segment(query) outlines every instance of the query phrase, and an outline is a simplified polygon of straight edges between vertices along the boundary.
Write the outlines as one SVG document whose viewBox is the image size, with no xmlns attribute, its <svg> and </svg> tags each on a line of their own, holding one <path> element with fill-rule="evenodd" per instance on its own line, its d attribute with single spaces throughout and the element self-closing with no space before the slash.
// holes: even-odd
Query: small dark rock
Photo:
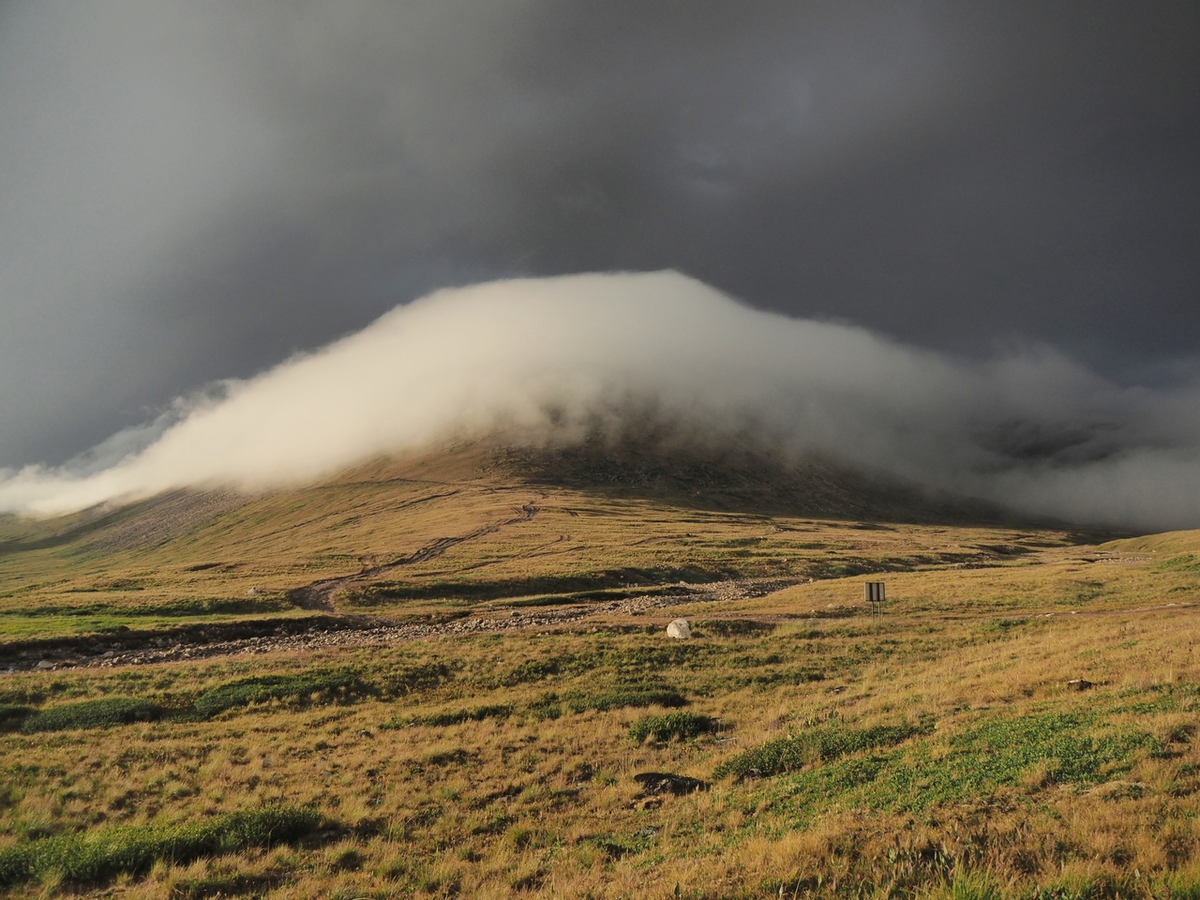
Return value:
<svg viewBox="0 0 1200 900">
<path fill-rule="evenodd" d="M 634 775 L 634 780 L 642 786 L 644 795 L 656 795 L 668 793 L 678 796 L 708 789 L 708 784 L 698 779 L 671 773 L 647 772 Z"/>
<path fill-rule="evenodd" d="M 579 784 L 588 782 L 592 780 L 596 773 L 596 769 L 590 764 L 586 762 L 581 762 L 569 770 L 566 774 L 566 779 L 568 784 Z"/>
</svg>

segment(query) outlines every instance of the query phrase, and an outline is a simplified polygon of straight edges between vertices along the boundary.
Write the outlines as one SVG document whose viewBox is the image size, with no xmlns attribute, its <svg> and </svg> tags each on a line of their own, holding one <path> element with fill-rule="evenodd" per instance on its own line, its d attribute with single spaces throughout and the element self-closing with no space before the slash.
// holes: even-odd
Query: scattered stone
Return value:
<svg viewBox="0 0 1200 900">
<path fill-rule="evenodd" d="M 53 669 L 55 665 L 53 661 L 44 659 L 37 662 L 36 668 L 40 670 L 44 670 Z"/>
<path fill-rule="evenodd" d="M 709 789 L 708 784 L 698 779 L 671 773 L 651 772 L 635 774 L 633 779 L 643 787 L 643 795 L 657 795 L 668 793 L 679 796 Z"/>
<path fill-rule="evenodd" d="M 496 615 L 451 623 L 433 622 L 426 624 L 371 621 L 361 617 L 342 617 L 343 624 L 332 630 L 327 623 L 273 623 L 270 629 L 254 635 L 224 637 L 212 628 L 184 635 L 172 634 L 171 639 L 138 635 L 137 641 L 111 641 L 103 644 L 109 652 L 99 653 L 101 647 L 90 645 L 87 659 L 77 659 L 67 651 L 57 658 L 44 658 L 45 650 L 22 649 L 0 661 L 13 671 L 54 668 L 69 658 L 74 665 L 110 668 L 237 655 L 301 651 L 340 646 L 384 646 L 436 636 L 519 630 L 537 633 L 564 627 L 579 627 L 598 610 L 595 606 L 581 604 L 541 610 L 535 616 L 519 610 L 497 611 Z M 802 579 L 757 579 L 681 585 L 677 592 L 634 596 L 604 607 L 609 614 L 634 617 L 683 603 L 700 603 L 760 597 L 804 580 Z M 616 626 L 650 634 L 661 633 L 659 625 Z M 615 626 L 595 625 L 590 630 L 595 634 Z M 128 626 L 118 626 L 117 631 L 129 632 Z"/>
<path fill-rule="evenodd" d="M 689 639 L 692 637 L 688 621 L 683 618 L 677 618 L 667 625 L 667 633 L 669 637 L 677 639 Z"/>
</svg>

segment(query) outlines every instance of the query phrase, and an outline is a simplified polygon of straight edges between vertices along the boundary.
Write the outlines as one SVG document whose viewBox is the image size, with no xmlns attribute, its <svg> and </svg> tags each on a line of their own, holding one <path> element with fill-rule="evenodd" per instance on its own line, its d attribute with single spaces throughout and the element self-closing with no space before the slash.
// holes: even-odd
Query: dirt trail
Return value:
<svg viewBox="0 0 1200 900">
<path fill-rule="evenodd" d="M 796 579 L 751 579 L 679 586 L 671 593 L 557 607 L 540 607 L 533 610 L 492 605 L 474 615 L 441 622 L 402 622 L 343 615 L 321 615 L 312 620 L 263 620 L 257 623 L 261 634 L 244 634 L 255 623 L 239 623 L 240 635 L 224 638 L 217 627 L 180 629 L 175 632 L 122 636 L 114 643 L 89 638 L 63 642 L 0 660 L 10 672 L 39 668 L 124 666 L 214 658 L 233 655 L 308 651 L 350 647 L 381 646 L 433 637 L 530 630 L 607 625 L 668 607 L 760 597 L 796 583 Z M 644 627 L 660 630 L 662 622 L 646 621 Z"/>
<path fill-rule="evenodd" d="M 482 526 L 460 536 L 442 537 L 434 540 L 407 556 L 382 565 L 366 566 L 355 574 L 319 580 L 291 591 L 288 596 L 289 601 L 299 608 L 310 610 L 334 611 L 332 597 L 338 591 L 354 584 L 367 582 L 396 569 L 438 558 L 452 548 L 496 532 L 506 527 L 530 521 L 540 512 L 539 503 L 547 498 L 547 494 L 541 493 L 538 497 L 518 508 L 514 508 L 514 516 L 503 521 Z"/>
<path fill-rule="evenodd" d="M 503 601 L 483 603 L 466 616 L 429 621 L 403 621 L 337 612 L 333 604 L 334 594 L 353 585 L 369 583 L 394 570 L 435 559 L 454 548 L 536 518 L 547 495 L 542 493 L 513 510 L 511 517 L 478 527 L 461 535 L 436 538 L 408 555 L 380 564 L 365 556 L 362 569 L 353 574 L 318 580 L 292 591 L 289 596 L 295 606 L 315 613 L 303 618 L 268 618 L 216 624 L 191 624 L 172 629 L 15 642 L 0 650 L 0 673 L 37 669 L 139 665 L 240 655 L 388 645 L 427 638 L 513 631 L 611 627 L 662 629 L 665 618 L 646 614 L 669 609 L 676 615 L 689 606 L 756 598 L 812 579 L 806 578 L 769 578 L 730 580 L 701 584 L 679 584 L 663 594 L 535 608 L 505 605 Z M 715 618 L 776 624 L 803 619 L 847 617 L 863 613 L 861 607 L 842 606 L 793 614 L 732 612 Z M 1043 613 L 1046 617 L 1140 615 L 1184 609 L 1194 604 L 1184 603 L 1122 610 L 1066 610 Z M 1124 559 L 1105 559 L 1096 561 L 1121 563 Z"/>
<path fill-rule="evenodd" d="M 52 642 L 0 657 L 0 665 L 10 673 L 29 669 L 100 668 L 196 660 L 235 655 L 310 651 L 387 645 L 430 638 L 504 632 L 623 627 L 661 631 L 666 619 L 652 614 L 670 608 L 672 616 L 686 611 L 687 606 L 759 598 L 809 579 L 750 579 L 681 585 L 667 594 L 527 610 L 495 604 L 467 616 L 443 622 L 401 622 L 357 616 L 325 614 L 303 619 L 279 619 L 232 623 L 228 626 L 190 627 L 173 631 L 120 635 L 119 643 L 92 636 Z M 800 620 L 848 617 L 865 614 L 861 607 L 847 606 L 788 614 L 772 613 L 716 615 L 711 618 L 777 624 Z M 1193 609 L 1197 604 L 1181 603 L 1123 609 L 1063 611 L 1041 614 L 1046 617 L 1075 617 L 1137 616 Z M 978 616 L 981 621 L 995 616 Z"/>
</svg>

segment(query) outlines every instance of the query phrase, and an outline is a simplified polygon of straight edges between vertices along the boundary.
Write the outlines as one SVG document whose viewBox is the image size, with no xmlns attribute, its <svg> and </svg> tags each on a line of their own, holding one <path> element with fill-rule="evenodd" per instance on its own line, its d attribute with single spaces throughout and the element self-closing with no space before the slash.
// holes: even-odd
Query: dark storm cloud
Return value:
<svg viewBox="0 0 1200 900">
<path fill-rule="evenodd" d="M 63 459 L 123 426 L 155 417 L 176 396 L 212 379 L 253 375 L 296 350 L 317 346 L 432 288 L 505 275 L 676 267 L 762 308 L 861 323 L 916 345 L 986 356 L 1000 345 L 1050 342 L 1117 380 L 1169 382 L 1194 375 L 1200 351 L 1200 166 L 1200 84 L 1196 69 L 1200 15 L 1195 4 L 509 3 L 324 4 L 12 3 L 0 9 L 0 305 L 0 465 Z"/>
</svg>

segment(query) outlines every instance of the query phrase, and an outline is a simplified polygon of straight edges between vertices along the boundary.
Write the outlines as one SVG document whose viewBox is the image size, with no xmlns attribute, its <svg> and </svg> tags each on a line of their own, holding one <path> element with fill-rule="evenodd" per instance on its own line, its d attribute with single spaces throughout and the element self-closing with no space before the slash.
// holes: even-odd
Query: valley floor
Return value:
<svg viewBox="0 0 1200 900">
<path fill-rule="evenodd" d="M 0 575 L 0 759 L 0 882 L 13 896 L 178 897 L 878 897 L 1035 898 L 1200 897 L 1200 668 L 1194 650 L 1200 615 L 1200 532 L 1101 542 L 1065 531 L 836 520 L 690 508 L 663 502 L 489 484 L 398 481 L 385 492 L 350 481 L 334 487 L 214 505 L 172 533 L 154 532 L 153 506 L 102 522 L 5 523 Z M 865 580 L 886 581 L 884 614 L 873 616 L 862 599 Z M 665 625 L 680 615 L 691 623 L 692 639 L 668 639 Z"/>
</svg>

